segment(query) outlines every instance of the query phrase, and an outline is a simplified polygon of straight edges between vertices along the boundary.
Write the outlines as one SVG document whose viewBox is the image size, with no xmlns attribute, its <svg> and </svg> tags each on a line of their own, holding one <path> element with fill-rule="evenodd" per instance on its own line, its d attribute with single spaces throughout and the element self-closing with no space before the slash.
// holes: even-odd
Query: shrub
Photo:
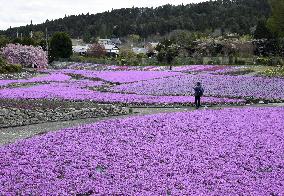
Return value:
<svg viewBox="0 0 284 196">
<path fill-rule="evenodd" d="M 118 64 L 121 65 L 138 65 L 140 64 L 136 54 L 129 48 L 121 48 L 118 60 Z"/>
<path fill-rule="evenodd" d="M 18 64 L 7 64 L 3 66 L 0 66 L 0 72 L 1 74 L 10 73 L 20 72 L 22 70 L 22 66 Z"/>
<path fill-rule="evenodd" d="M 0 35 L 0 48 L 4 47 L 9 43 L 9 39 L 5 36 Z"/>
<path fill-rule="evenodd" d="M 284 75 L 284 68 L 283 66 L 279 66 L 281 67 L 273 68 L 269 69 L 263 72 L 264 75 L 272 77 L 278 76 L 279 77 L 283 77 Z"/>
<path fill-rule="evenodd" d="M 23 66 L 24 67 L 41 68 L 45 68 L 48 64 L 46 52 L 41 49 L 43 48 L 39 47 L 29 46 L 25 46 L 18 44 L 8 44 L 7 46 L 3 48 L 1 52 L 0 52 L 7 61 L 8 63 L 13 64 L 19 64 Z"/>
<path fill-rule="evenodd" d="M 235 61 L 235 64 L 238 65 L 246 65 L 246 61 L 243 59 L 238 59 L 238 57 Z"/>
<path fill-rule="evenodd" d="M 20 38 L 16 38 L 12 40 L 12 43 L 15 44 L 22 44 L 22 40 Z"/>
<path fill-rule="evenodd" d="M 29 37 L 24 37 L 22 41 L 21 42 L 22 45 L 31 46 L 36 46 L 36 44 L 35 40 Z"/>
<path fill-rule="evenodd" d="M 68 57 L 69 59 L 72 54 L 72 42 L 68 34 L 67 34 L 63 32 L 58 32 L 53 35 L 50 42 L 50 53 L 49 60 L 51 61 L 58 60 L 61 58 L 67 59 Z"/>
<path fill-rule="evenodd" d="M 158 50 L 157 60 L 161 63 L 167 62 L 165 63 L 170 64 L 171 64 L 176 57 L 178 56 L 179 48 L 177 44 L 171 40 L 168 40 L 166 39 L 160 43 L 156 48 L 157 52 Z M 170 69 L 172 69 L 172 66 L 170 66 Z"/>
<path fill-rule="evenodd" d="M 256 59 L 256 63 L 262 65 L 272 66 L 276 65 L 280 65 L 282 64 L 281 59 L 280 59 L 276 57 L 259 57 Z"/>
<path fill-rule="evenodd" d="M 7 73 L 20 72 L 22 70 L 22 66 L 18 64 L 7 64 L 7 63 L 0 55 L 0 73 Z"/>
</svg>

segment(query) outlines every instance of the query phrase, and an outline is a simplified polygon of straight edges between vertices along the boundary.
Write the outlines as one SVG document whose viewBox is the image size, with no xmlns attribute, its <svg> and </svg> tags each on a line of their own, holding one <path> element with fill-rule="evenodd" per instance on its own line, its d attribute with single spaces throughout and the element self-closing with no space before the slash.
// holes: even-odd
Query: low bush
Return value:
<svg viewBox="0 0 284 196">
<path fill-rule="evenodd" d="M 279 67 L 268 69 L 267 70 L 262 73 L 267 76 L 273 77 L 277 76 L 275 77 L 284 77 L 284 66 L 281 66 Z"/>
<path fill-rule="evenodd" d="M 275 66 L 284 65 L 283 58 L 279 57 L 258 57 L 256 60 L 256 64 L 263 65 L 271 66 Z"/>
<path fill-rule="evenodd" d="M 8 64 L 4 59 L 0 57 L 0 74 L 11 73 L 20 72 L 22 70 L 22 66 L 18 64 Z"/>
</svg>

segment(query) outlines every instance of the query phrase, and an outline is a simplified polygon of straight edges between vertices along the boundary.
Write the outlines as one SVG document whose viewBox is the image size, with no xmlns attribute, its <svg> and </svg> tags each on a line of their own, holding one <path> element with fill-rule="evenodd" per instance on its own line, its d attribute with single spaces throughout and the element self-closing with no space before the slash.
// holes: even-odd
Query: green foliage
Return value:
<svg viewBox="0 0 284 196">
<path fill-rule="evenodd" d="M 92 40 L 92 36 L 90 32 L 88 31 L 86 31 L 83 35 L 83 41 L 86 43 L 90 43 Z"/>
<path fill-rule="evenodd" d="M 189 31 L 183 30 L 176 30 L 172 32 L 168 36 L 170 40 L 175 40 L 176 44 L 180 46 L 180 47 L 185 49 L 189 49 L 193 47 L 193 42 L 197 40 L 197 39 L 201 37 L 202 36 L 196 33 L 193 33 Z"/>
<path fill-rule="evenodd" d="M 90 56 L 81 56 L 77 54 L 73 54 L 70 58 L 70 61 L 73 62 L 81 62 L 86 63 L 103 64 L 118 64 L 117 61 L 117 59 L 111 58 L 98 58 Z"/>
<path fill-rule="evenodd" d="M 7 63 L 0 55 L 0 66 L 3 66 L 7 64 Z"/>
<path fill-rule="evenodd" d="M 239 65 L 246 65 L 246 61 L 243 59 L 239 59 L 237 57 L 234 64 Z"/>
<path fill-rule="evenodd" d="M 229 32 L 241 34 L 249 34 L 251 28 L 257 25 L 257 21 L 262 18 L 268 19 L 271 11 L 267 0 L 217 0 L 204 2 L 198 4 L 180 5 L 176 6 L 170 5 L 166 5 L 155 8 L 125 8 L 97 14 L 81 14 L 77 16 L 71 16 L 46 22 L 32 27 L 34 31 L 44 31 L 46 27 L 50 34 L 60 31 L 66 31 L 72 38 L 83 37 L 90 37 L 85 35 L 86 32 L 94 37 L 99 37 L 103 38 L 112 36 L 121 37 L 126 37 L 127 35 L 136 34 L 143 38 L 149 37 L 151 35 L 165 35 L 170 32 L 177 29 L 192 31 L 206 32 L 211 33 L 217 29 L 221 29 L 221 32 Z M 17 30 L 27 36 L 30 31 L 30 26 L 25 27 L 11 28 L 3 33 L 11 37 L 16 34 Z"/>
<path fill-rule="evenodd" d="M 22 68 L 22 66 L 18 64 L 7 64 L 3 66 L 0 66 L 0 73 L 4 74 L 7 73 L 12 73 L 21 72 Z"/>
<path fill-rule="evenodd" d="M 22 40 L 20 38 L 16 38 L 14 39 L 13 39 L 12 43 L 15 44 L 22 44 Z"/>
<path fill-rule="evenodd" d="M 41 31 L 37 31 L 33 33 L 33 40 L 37 43 L 39 43 L 43 40 L 45 40 L 45 34 Z"/>
<path fill-rule="evenodd" d="M 140 40 L 141 39 L 139 35 L 135 34 L 132 34 L 128 36 L 128 40 L 129 40 L 131 44 L 136 45 L 137 45 Z"/>
<path fill-rule="evenodd" d="M 142 64 L 142 60 L 143 56 L 135 54 L 131 49 L 132 48 L 122 48 L 121 47 L 120 52 L 118 59 L 118 64 L 121 65 L 140 65 Z"/>
<path fill-rule="evenodd" d="M 257 39 L 270 39 L 274 37 L 272 32 L 271 32 L 269 28 L 267 28 L 266 23 L 265 21 L 259 21 L 259 22 L 254 33 L 254 38 Z"/>
<path fill-rule="evenodd" d="M 68 34 L 63 32 L 56 32 L 52 37 L 50 43 L 50 48 L 49 55 L 50 61 L 58 60 L 61 58 L 67 59 L 68 58 L 72 55 L 72 42 Z"/>
<path fill-rule="evenodd" d="M 284 1 L 282 0 L 269 0 L 270 6 L 271 4 L 272 14 L 270 18 L 269 18 L 267 23 L 268 27 L 271 31 L 275 33 L 280 37 L 284 37 Z"/>
<path fill-rule="evenodd" d="M 42 41 L 38 42 L 38 46 L 40 46 L 45 52 L 47 49 L 46 44 L 46 40 L 40 40 Z"/>
<path fill-rule="evenodd" d="M 0 48 L 1 48 L 7 45 L 10 41 L 6 36 L 0 35 Z"/>
<path fill-rule="evenodd" d="M 265 70 L 263 73 L 263 74 L 267 76 L 273 77 L 277 76 L 275 77 L 284 77 L 284 66 L 280 66 L 280 67 L 273 68 Z"/>
<path fill-rule="evenodd" d="M 32 46 L 36 46 L 37 45 L 34 39 L 33 39 L 29 37 L 24 37 L 22 41 L 21 39 L 21 44 L 23 45 Z"/>
<path fill-rule="evenodd" d="M 10 73 L 20 72 L 22 70 L 22 66 L 17 64 L 8 64 L 4 59 L 0 57 L 0 72 L 1 74 Z"/>
<path fill-rule="evenodd" d="M 283 59 L 279 57 L 257 57 L 256 62 L 256 64 L 260 65 L 275 66 L 284 65 Z"/>
<path fill-rule="evenodd" d="M 179 47 L 175 42 L 171 40 L 166 39 L 160 43 L 156 48 L 156 49 L 158 52 L 157 58 L 159 62 L 166 62 L 167 64 L 171 64 L 175 58 L 176 57 L 178 56 L 179 48 Z"/>
</svg>

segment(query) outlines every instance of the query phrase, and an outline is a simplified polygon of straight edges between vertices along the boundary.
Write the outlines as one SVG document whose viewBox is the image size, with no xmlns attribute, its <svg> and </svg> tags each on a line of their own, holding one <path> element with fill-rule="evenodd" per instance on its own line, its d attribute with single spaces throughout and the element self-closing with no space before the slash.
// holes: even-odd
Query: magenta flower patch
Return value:
<svg viewBox="0 0 284 196">
<path fill-rule="evenodd" d="M 28 79 L 10 80 L 0 80 L 0 87 L 15 83 L 40 83 L 57 82 L 62 82 L 70 80 L 71 78 L 70 76 L 60 73 L 52 73 L 47 75 L 41 76 L 40 76 Z"/>
<path fill-rule="evenodd" d="M 284 169 L 283 165 L 284 139 L 284 108 L 248 108 L 246 109 L 235 109 L 213 110 L 166 114 L 162 114 L 107 121 L 80 127 L 63 130 L 0 147 L 0 195 L 133 195 L 284 195 Z"/>
<path fill-rule="evenodd" d="M 62 73 L 76 74 L 81 75 L 88 78 L 98 78 L 111 82 L 127 83 L 139 81 L 144 80 L 142 81 L 147 80 L 158 78 L 162 78 L 166 77 L 184 75 L 183 73 L 174 72 L 162 71 L 100 71 L 82 70 L 78 70 L 64 69 L 66 70 L 61 70 Z"/>
<path fill-rule="evenodd" d="M 149 95 L 189 95 L 193 94 L 193 87 L 197 82 L 201 82 L 205 89 L 205 96 L 224 97 L 248 97 L 268 99 L 277 99 L 284 100 L 284 79 L 276 78 L 269 78 L 250 76 L 235 76 L 217 75 L 205 74 L 191 75 L 182 75 L 173 77 L 163 78 L 145 81 L 142 81 L 130 84 L 123 84 L 110 89 L 116 92 L 134 93 L 138 94 Z"/>
<path fill-rule="evenodd" d="M 119 93 L 103 92 L 95 91 L 87 89 L 87 87 L 92 87 L 99 86 L 103 84 L 101 81 L 77 80 L 70 80 L 70 81 L 58 83 L 53 83 L 42 85 L 38 85 L 30 87 L 22 88 L 4 89 L 0 90 L 0 98 L 11 99 L 53 99 L 76 100 L 87 100 L 94 101 L 102 103 L 112 103 L 143 104 L 189 104 L 194 103 L 194 97 L 190 96 L 156 96 L 146 95 L 124 94 Z M 236 103 L 240 104 L 246 101 L 241 99 L 220 98 L 208 97 L 203 97 L 203 103 L 208 104 L 225 104 Z"/>
</svg>

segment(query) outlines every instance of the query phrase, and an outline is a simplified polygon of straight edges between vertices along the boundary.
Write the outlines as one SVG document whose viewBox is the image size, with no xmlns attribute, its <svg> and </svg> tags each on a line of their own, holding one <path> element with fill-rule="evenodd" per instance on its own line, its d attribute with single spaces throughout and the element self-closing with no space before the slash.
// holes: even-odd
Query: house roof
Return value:
<svg viewBox="0 0 284 196">
<path fill-rule="evenodd" d="M 72 49 L 73 51 L 78 53 L 83 52 L 87 52 L 87 51 L 89 47 L 88 45 L 79 45 L 75 46 L 72 46 Z"/>
<path fill-rule="evenodd" d="M 104 48 L 107 50 L 113 50 L 116 49 L 114 50 L 120 49 L 115 45 L 106 44 L 105 46 L 104 44 Z"/>
</svg>

